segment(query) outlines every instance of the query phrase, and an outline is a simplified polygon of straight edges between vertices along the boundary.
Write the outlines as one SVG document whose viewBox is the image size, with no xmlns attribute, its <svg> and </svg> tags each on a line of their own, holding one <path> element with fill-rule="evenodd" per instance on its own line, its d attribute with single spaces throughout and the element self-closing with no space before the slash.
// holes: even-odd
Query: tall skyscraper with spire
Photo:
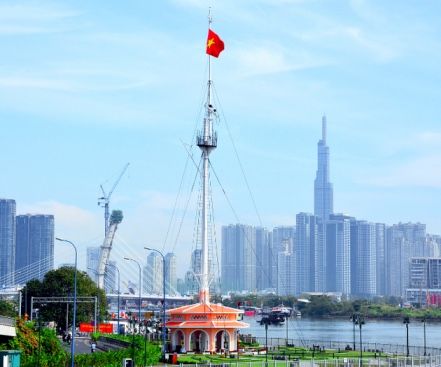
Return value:
<svg viewBox="0 0 441 367">
<path fill-rule="evenodd" d="M 314 215 L 321 219 L 323 221 L 329 219 L 329 215 L 333 213 L 333 187 L 329 180 L 329 148 L 326 144 L 326 116 L 322 116 L 322 139 L 318 143 L 318 166 L 316 176 L 314 183 Z"/>
</svg>

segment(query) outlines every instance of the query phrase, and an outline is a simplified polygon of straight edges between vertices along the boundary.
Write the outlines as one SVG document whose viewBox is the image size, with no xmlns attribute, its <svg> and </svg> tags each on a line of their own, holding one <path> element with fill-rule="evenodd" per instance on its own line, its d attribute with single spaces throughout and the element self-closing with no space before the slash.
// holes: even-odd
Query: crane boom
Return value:
<svg viewBox="0 0 441 367">
<path fill-rule="evenodd" d="M 100 185 L 101 190 L 103 194 L 103 196 L 99 198 L 98 199 L 98 205 L 105 208 L 104 209 L 105 231 L 105 238 L 108 234 L 109 228 L 109 208 L 110 198 L 113 192 L 117 186 L 121 179 L 125 173 L 130 163 L 127 163 L 123 168 L 120 174 L 115 182 L 112 187 L 110 191 L 106 194 L 105 189 L 104 191 L 103 185 Z"/>
<path fill-rule="evenodd" d="M 110 224 L 109 228 L 108 233 L 105 237 L 102 245 L 100 249 L 100 259 L 99 259 L 97 272 L 98 274 L 98 286 L 100 289 L 104 289 L 104 278 L 107 264 L 109 260 L 111 250 L 116 230 L 118 226 L 121 222 L 123 218 L 123 213 L 119 210 L 113 210 L 110 219 Z"/>
</svg>

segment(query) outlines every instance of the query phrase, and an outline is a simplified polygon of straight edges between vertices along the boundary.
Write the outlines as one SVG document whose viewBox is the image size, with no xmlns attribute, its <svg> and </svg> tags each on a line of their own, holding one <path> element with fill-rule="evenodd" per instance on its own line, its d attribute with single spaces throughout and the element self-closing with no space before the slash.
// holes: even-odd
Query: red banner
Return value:
<svg viewBox="0 0 441 367">
<path fill-rule="evenodd" d="M 98 327 L 98 331 L 101 333 L 106 333 L 110 334 L 113 333 L 113 325 L 111 324 L 99 324 Z M 79 328 L 80 332 L 83 332 L 90 333 L 94 332 L 94 326 L 90 323 L 80 323 L 80 327 Z"/>
<path fill-rule="evenodd" d="M 113 333 L 113 324 L 99 324 L 99 328 L 98 329 L 100 333 L 109 333 L 109 334 Z"/>
<path fill-rule="evenodd" d="M 94 326 L 89 323 L 80 323 L 80 324 L 79 328 L 80 332 L 86 332 L 90 333 L 94 331 Z"/>
</svg>

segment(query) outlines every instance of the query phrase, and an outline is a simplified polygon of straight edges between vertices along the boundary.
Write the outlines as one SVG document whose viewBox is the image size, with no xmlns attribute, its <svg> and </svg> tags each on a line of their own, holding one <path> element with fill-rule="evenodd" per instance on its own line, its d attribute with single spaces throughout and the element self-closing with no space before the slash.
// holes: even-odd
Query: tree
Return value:
<svg viewBox="0 0 441 367">
<path fill-rule="evenodd" d="M 74 268 L 70 267 L 63 267 L 56 270 L 52 270 L 46 274 L 42 282 L 36 280 L 32 280 L 26 284 L 24 291 L 28 301 L 28 307 L 30 307 L 30 301 L 31 297 L 72 297 L 74 293 Z M 77 297 L 87 296 L 92 297 L 98 297 L 99 303 L 99 307 L 98 311 L 99 315 L 106 316 L 106 300 L 104 291 L 98 288 L 88 275 L 84 272 L 78 270 L 77 275 Z M 66 303 L 48 303 L 44 305 L 34 305 L 34 309 L 39 308 L 39 315 L 43 321 L 55 321 L 60 328 L 65 329 L 67 311 L 72 312 L 72 304 L 66 305 Z M 94 316 L 94 303 L 77 303 L 77 314 L 76 319 L 77 323 L 92 321 Z"/>
<path fill-rule="evenodd" d="M 16 305 L 12 302 L 10 301 L 0 300 L 0 316 L 16 317 L 17 315 Z"/>
<path fill-rule="evenodd" d="M 316 317 L 320 317 L 332 315 L 336 308 L 337 307 L 330 297 L 322 295 L 317 296 L 310 296 L 310 303 L 304 304 L 302 308 L 302 314 L 305 314 L 309 316 Z"/>
</svg>

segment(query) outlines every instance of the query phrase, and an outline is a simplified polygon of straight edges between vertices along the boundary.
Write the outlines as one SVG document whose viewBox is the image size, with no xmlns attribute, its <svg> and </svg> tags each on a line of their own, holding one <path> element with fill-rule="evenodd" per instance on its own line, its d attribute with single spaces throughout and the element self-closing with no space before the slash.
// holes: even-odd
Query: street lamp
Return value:
<svg viewBox="0 0 441 367">
<path fill-rule="evenodd" d="M 71 352 L 71 367 L 74 367 L 75 349 L 75 333 L 76 315 L 77 293 L 77 249 L 74 243 L 68 240 L 59 238 L 55 239 L 61 242 L 65 242 L 71 244 L 75 251 L 75 255 L 74 286 L 74 295 L 73 310 L 72 331 Z"/>
<path fill-rule="evenodd" d="M 410 322 L 410 318 L 406 316 L 405 318 L 404 316 L 403 322 L 406 326 L 406 356 L 409 357 L 409 333 L 408 326 Z"/>
<path fill-rule="evenodd" d="M 95 297 L 95 309 L 94 314 L 95 312 L 94 319 L 94 330 L 96 333 L 97 329 L 97 310 L 99 310 L 98 306 L 99 304 L 99 298 L 97 297 Z M 94 269 L 90 267 L 87 268 L 87 269 L 94 272 L 96 277 L 98 276 L 98 272 Z M 99 318 L 98 319 L 99 321 Z"/>
<path fill-rule="evenodd" d="M 165 357 L 166 347 L 166 314 L 165 309 L 166 311 L 165 300 L 166 295 L 165 288 L 165 269 L 166 265 L 165 262 L 165 258 L 162 252 L 158 250 L 147 247 L 144 247 L 144 249 L 151 251 L 157 252 L 162 257 L 163 263 L 163 303 L 162 305 L 163 311 L 162 333 L 163 347 L 163 352 Z"/>
<path fill-rule="evenodd" d="M 354 352 L 356 348 L 356 340 L 355 327 L 357 320 L 357 314 L 355 313 L 353 313 L 351 317 L 351 318 L 353 325 L 353 348 Z"/>
<path fill-rule="evenodd" d="M 423 333 L 424 339 L 424 356 L 426 356 L 426 317 L 423 317 L 422 321 L 423 323 L 423 332 L 424 334 Z"/>
<path fill-rule="evenodd" d="M 267 367 L 268 365 L 268 325 L 270 324 L 270 320 L 269 316 L 264 316 L 261 320 L 261 324 L 263 323 L 265 326 L 265 347 L 266 351 L 265 356 L 265 366 Z"/>
<path fill-rule="evenodd" d="M 139 262 L 132 258 L 124 257 L 124 259 L 128 261 L 132 261 L 136 263 L 138 265 L 139 273 L 139 317 L 138 322 L 141 323 L 141 287 L 142 289 L 141 280 L 141 267 L 139 263 Z"/>
<path fill-rule="evenodd" d="M 118 267 L 117 268 L 116 264 L 115 262 L 114 268 L 117 270 L 118 274 L 118 287 L 117 304 L 118 309 L 117 324 L 117 332 L 119 335 L 120 331 L 120 271 Z M 106 265 L 108 265 L 107 263 Z"/>
<path fill-rule="evenodd" d="M 362 364 L 363 353 L 362 340 L 362 325 L 365 324 L 365 320 L 363 316 L 359 314 L 357 314 L 356 317 L 356 321 L 355 323 L 359 325 L 359 330 L 360 348 L 360 358 Z"/>
</svg>

